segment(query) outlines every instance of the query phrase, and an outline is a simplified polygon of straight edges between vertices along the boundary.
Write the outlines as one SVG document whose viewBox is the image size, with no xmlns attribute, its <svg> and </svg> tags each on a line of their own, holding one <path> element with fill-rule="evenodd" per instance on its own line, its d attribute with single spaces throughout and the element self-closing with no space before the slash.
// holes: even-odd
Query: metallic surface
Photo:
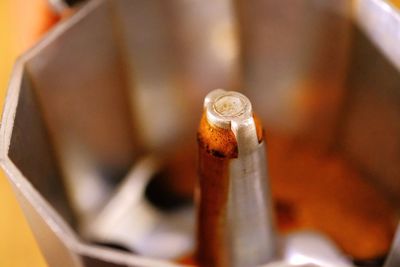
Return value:
<svg viewBox="0 0 400 267">
<path fill-rule="evenodd" d="M 351 44 L 351 1 L 344 0 L 332 1 L 310 1 L 304 0 L 292 2 L 268 0 L 264 1 L 252 0 L 235 0 L 239 25 L 238 29 L 241 41 L 241 58 L 243 65 L 243 87 L 247 89 L 246 94 L 253 100 L 253 104 L 262 118 L 265 124 L 284 132 L 305 134 L 317 142 L 326 144 L 333 140 L 333 129 L 343 93 L 343 87 L 346 77 L 348 54 Z M 313 103 L 322 103 L 318 106 L 313 106 Z"/>
<path fill-rule="evenodd" d="M 386 261 L 384 267 L 395 267 L 400 265 L 400 226 L 398 226 L 396 234 L 393 241 L 392 246 Z"/>
<path fill-rule="evenodd" d="M 395 203 L 399 203 L 400 189 L 400 175 L 399 158 L 393 149 L 399 145 L 400 123 L 397 119 L 400 113 L 398 103 L 400 99 L 399 88 L 400 79 L 398 73 L 400 66 L 400 56 L 398 47 L 399 39 L 400 16 L 398 9 L 392 5 L 390 1 L 363 0 L 354 2 L 354 9 L 355 21 L 366 36 L 362 36 L 359 31 L 354 34 L 355 44 L 352 54 L 353 59 L 350 68 L 350 73 L 347 87 L 352 88 L 348 103 L 344 133 L 343 143 L 349 156 L 364 167 L 379 187 L 390 194 Z M 359 132 L 364 133 L 361 139 Z M 374 62 L 372 65 L 367 62 Z"/>
<path fill-rule="evenodd" d="M 274 220 L 272 214 L 272 205 L 269 191 L 267 175 L 265 163 L 265 148 L 263 142 L 256 148 L 247 154 L 241 154 L 239 146 L 239 157 L 231 161 L 229 170 L 230 176 L 230 185 L 228 203 L 228 219 L 232 224 L 230 231 L 233 254 L 232 266 L 252 266 L 258 264 L 270 262 L 277 258 L 279 248 L 276 230 Z"/>
<path fill-rule="evenodd" d="M 222 194 L 227 191 L 226 199 L 218 213 L 220 223 L 207 225 L 210 221 L 202 216 L 198 218 L 199 229 L 206 231 L 211 230 L 209 239 L 218 241 L 218 248 L 204 244 L 199 244 L 199 255 L 201 264 L 205 260 L 205 266 L 212 264 L 216 266 L 255 266 L 273 261 L 277 256 L 277 239 L 274 227 L 274 223 L 271 213 L 272 204 L 267 186 L 268 181 L 267 177 L 264 141 L 259 143 L 250 100 L 240 93 L 218 89 L 210 92 L 205 98 L 204 107 L 207 122 L 211 125 L 210 131 L 222 128 L 233 132 L 237 149 L 237 158 L 228 158 L 226 173 L 220 172 L 214 175 L 207 176 L 208 172 L 201 170 L 201 168 L 212 168 L 207 164 L 200 163 L 198 196 L 199 200 L 198 207 L 205 216 L 214 216 L 214 208 L 210 209 L 210 205 L 202 202 L 207 201 L 213 201 L 216 197 L 211 194 Z M 227 176 L 226 190 L 221 188 L 220 192 L 216 191 L 207 191 L 212 189 L 213 180 L 223 180 Z M 219 251 L 203 260 L 202 255 L 211 255 L 204 250 L 216 249 Z M 217 165 L 220 161 L 220 157 L 214 156 Z M 198 238 L 199 242 L 207 242 L 207 239 Z M 204 139 L 205 145 L 213 140 Z M 218 230 L 206 229 L 215 227 L 222 228 Z M 206 234 L 200 230 L 199 234 Z"/>
<path fill-rule="evenodd" d="M 54 11 L 60 14 L 64 12 L 64 11 L 68 9 L 68 7 L 67 3 L 63 0 L 48 0 L 49 4 Z"/>
<path fill-rule="evenodd" d="M 292 233 L 285 237 L 283 257 L 287 262 L 294 265 L 305 264 L 314 264 L 319 266 L 332 267 L 349 267 L 353 266 L 350 260 L 338 250 L 333 242 L 324 236 L 318 233 L 303 231 L 305 232 Z"/>
<path fill-rule="evenodd" d="M 288 1 L 218 1 L 218 13 L 214 1 L 172 1 L 170 5 L 154 0 L 144 1 L 132 0 L 108 1 L 94 0 L 84 6 L 73 16 L 57 25 L 38 45 L 23 55 L 16 64 L 10 84 L 1 126 L 1 165 L 6 172 L 50 266 L 161 266 L 177 266 L 171 263 L 87 245 L 80 234 L 80 221 L 92 220 L 112 195 L 112 190 L 126 174 L 132 164 L 149 152 L 161 154 L 183 144 L 192 135 L 205 93 L 214 88 L 250 88 L 246 92 L 251 98 L 263 121 L 280 130 L 302 135 L 327 146 L 338 144 L 346 149 L 348 156 L 362 163 L 372 180 L 393 199 L 399 199 L 397 142 L 400 131 L 398 125 L 398 89 L 400 85 L 396 44 L 398 12 L 385 1 L 356 1 L 352 7 L 350 1 L 297 1 L 287 5 Z M 91 181 L 104 190 L 102 194 L 92 195 Z M 385 130 L 365 135 L 371 129 Z M 355 20 L 364 32 L 355 27 Z M 373 120 L 376 111 L 382 112 Z M 353 19 L 351 10 L 357 11 Z"/>
<path fill-rule="evenodd" d="M 398 68 L 400 68 L 400 52 L 398 48 L 398 44 L 400 41 L 399 27 L 400 29 L 400 15 L 396 7 L 390 1 L 368 0 L 357 0 L 355 6 L 355 12 L 358 23 L 368 35 L 374 43 L 374 44 L 378 46 L 392 63 Z"/>
<path fill-rule="evenodd" d="M 194 223 L 194 213 L 192 207 L 185 207 L 172 212 L 166 213 L 159 210 L 145 197 L 145 190 L 154 174 L 160 169 L 160 165 L 155 158 L 149 156 L 137 161 L 122 183 L 116 190 L 114 194 L 107 204 L 99 213 L 85 228 L 84 235 L 90 240 L 105 244 L 120 244 L 132 251 L 141 255 L 162 259 L 172 260 L 184 257 L 192 252 L 194 248 L 194 241 L 192 236 Z"/>
</svg>

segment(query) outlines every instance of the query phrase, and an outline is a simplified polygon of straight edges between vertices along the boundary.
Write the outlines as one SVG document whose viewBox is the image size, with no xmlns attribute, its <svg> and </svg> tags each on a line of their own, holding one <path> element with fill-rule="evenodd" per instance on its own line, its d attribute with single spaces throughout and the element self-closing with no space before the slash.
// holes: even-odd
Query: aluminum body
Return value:
<svg viewBox="0 0 400 267">
<path fill-rule="evenodd" d="M 265 162 L 265 143 L 261 143 L 253 152 L 246 155 L 239 155 L 239 158 L 232 160 L 230 167 L 230 188 L 228 204 L 228 217 L 232 224 L 230 231 L 233 253 L 232 266 L 248 266 L 252 263 L 265 263 L 272 262 L 279 258 L 279 247 L 277 234 L 274 219 L 272 213 L 272 202 L 266 177 L 267 177 Z M 246 170 L 244 175 L 242 173 Z"/>
<path fill-rule="evenodd" d="M 384 267 L 394 267 L 399 265 L 400 263 L 400 228 L 398 225 L 396 236 L 395 234 L 394 240 L 392 244 L 392 247 L 390 251 L 387 259 L 385 263 Z"/>
<path fill-rule="evenodd" d="M 198 130 L 199 154 L 199 179 L 196 190 L 198 214 L 198 256 L 201 266 L 233 266 L 237 267 L 248 266 L 255 266 L 272 262 L 278 258 L 278 246 L 274 220 L 272 214 L 272 200 L 269 194 L 267 168 L 265 156 L 265 141 L 258 136 L 251 103 L 249 99 L 238 92 L 228 91 L 218 89 L 212 91 L 205 97 L 204 104 L 205 121 L 201 122 Z M 227 136 L 220 136 L 220 143 L 225 144 L 219 149 L 212 143 L 220 135 L 212 135 L 217 132 Z M 237 150 L 237 157 L 226 151 L 222 147 L 233 145 Z M 219 169 L 217 165 L 227 166 Z M 232 140 L 228 136 L 233 134 Z"/>
<path fill-rule="evenodd" d="M 196 114 L 200 114 L 204 95 L 213 88 L 250 89 L 245 93 L 255 100 L 254 105 L 264 123 L 291 133 L 302 134 L 322 145 L 340 144 L 348 156 L 363 166 L 373 181 L 393 199 L 400 199 L 400 163 L 395 149 L 399 143 L 400 85 L 398 43 L 400 19 L 398 11 L 385 0 L 335 1 L 290 0 L 244 1 L 192 1 L 124 0 L 92 0 L 68 19 L 59 23 L 41 42 L 21 56 L 16 63 L 10 82 L 1 124 L 1 164 L 7 175 L 45 257 L 50 266 L 178 266 L 173 263 L 89 245 L 79 233 L 76 217 L 91 220 L 111 196 L 110 188 L 116 185 L 133 163 L 149 153 L 160 154 L 166 153 L 192 136 L 198 124 Z M 325 104 L 311 109 L 302 105 L 304 95 Z M 101 194 L 92 195 L 94 185 Z"/>
</svg>

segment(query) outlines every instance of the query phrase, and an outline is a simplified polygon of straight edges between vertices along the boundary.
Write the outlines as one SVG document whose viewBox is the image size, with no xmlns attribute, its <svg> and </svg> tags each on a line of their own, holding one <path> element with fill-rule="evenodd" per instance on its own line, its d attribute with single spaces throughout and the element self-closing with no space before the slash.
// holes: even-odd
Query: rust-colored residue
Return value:
<svg viewBox="0 0 400 267">
<path fill-rule="evenodd" d="M 225 223 L 225 218 L 226 204 L 228 189 L 228 176 L 229 158 L 223 157 L 217 157 L 207 151 L 204 147 L 199 146 L 199 173 L 198 188 L 196 192 L 197 196 L 198 211 L 197 242 L 197 260 L 201 266 L 229 266 L 220 255 L 224 242 L 223 238 L 224 236 L 223 232 Z"/>
<path fill-rule="evenodd" d="M 273 197 L 276 202 L 276 208 L 279 230 L 284 233 L 308 229 L 316 230 L 326 235 L 336 243 L 341 251 L 354 258 L 361 260 L 377 258 L 387 253 L 393 236 L 397 220 L 396 212 L 391 202 L 365 176 L 338 153 L 333 151 L 324 151 L 318 146 L 268 131 L 266 137 L 268 141 L 268 165 Z"/>
<path fill-rule="evenodd" d="M 238 154 L 237 145 L 235 137 L 232 131 L 229 129 L 218 128 L 211 125 L 208 122 L 205 114 L 203 114 L 200 123 L 198 134 L 198 139 L 199 145 L 205 149 L 211 154 L 217 157 L 224 158 L 236 158 Z M 256 115 L 253 116 L 256 125 L 256 129 L 259 142 L 263 139 L 263 130 L 261 126 L 261 122 Z"/>
<path fill-rule="evenodd" d="M 223 232 L 226 227 L 225 215 L 229 181 L 228 171 L 230 159 L 237 157 L 238 153 L 237 144 L 234 134 L 231 130 L 218 128 L 213 126 L 208 123 L 205 115 L 203 113 L 198 133 L 199 155 L 199 173 L 198 186 L 196 192 L 196 198 L 198 207 L 197 248 L 196 258 L 200 266 L 212 267 L 229 266 L 229 264 L 223 256 L 223 250 L 225 241 Z M 259 120 L 255 117 L 258 139 L 262 141 L 262 128 Z"/>
<path fill-rule="evenodd" d="M 193 254 L 189 254 L 184 256 L 180 258 L 179 258 L 175 261 L 176 263 L 185 265 L 185 266 L 189 265 L 190 266 L 198 266 L 196 260 L 195 262 L 195 258 Z"/>
</svg>

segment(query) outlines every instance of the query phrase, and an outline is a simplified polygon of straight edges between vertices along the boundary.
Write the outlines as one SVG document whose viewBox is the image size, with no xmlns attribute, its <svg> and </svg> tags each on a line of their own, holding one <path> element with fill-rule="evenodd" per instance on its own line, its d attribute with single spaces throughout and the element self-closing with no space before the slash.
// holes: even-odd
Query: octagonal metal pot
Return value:
<svg viewBox="0 0 400 267">
<path fill-rule="evenodd" d="M 399 104 L 400 94 L 400 53 L 396 46 L 399 42 L 400 18 L 395 8 L 383 0 L 338 1 L 228 0 L 209 1 L 191 0 L 108 0 L 93 0 L 81 7 L 75 14 L 56 25 L 38 44 L 19 58 L 12 74 L 2 120 L 0 136 L 1 165 L 6 173 L 49 266 L 179 266 L 175 263 L 92 245 L 80 233 L 80 221 L 90 220 L 110 196 L 112 191 L 133 164 L 146 155 L 169 155 L 178 148 L 192 142 L 202 106 L 202 99 L 209 90 L 220 87 L 244 91 L 254 102 L 255 108 L 266 126 L 294 135 L 303 135 L 322 146 L 339 143 L 347 154 L 365 167 L 378 184 L 394 199 L 400 199 L 400 160 L 390 147 L 400 144 Z M 300 101 L 305 94 L 322 104 L 311 110 Z M 365 134 L 371 126 L 385 129 L 378 134 Z"/>
</svg>

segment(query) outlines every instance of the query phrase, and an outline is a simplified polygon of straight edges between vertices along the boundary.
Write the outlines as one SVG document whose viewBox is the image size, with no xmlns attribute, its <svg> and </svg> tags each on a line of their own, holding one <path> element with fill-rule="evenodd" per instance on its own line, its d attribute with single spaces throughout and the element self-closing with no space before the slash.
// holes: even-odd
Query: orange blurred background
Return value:
<svg viewBox="0 0 400 267">
<path fill-rule="evenodd" d="M 0 3 L 0 106 L 2 111 L 6 92 L 7 84 L 11 73 L 13 64 L 17 56 L 34 44 L 46 30 L 56 19 L 49 9 L 48 5 L 46 0 L 2 0 Z M 0 266 L 11 267 L 23 267 L 30 266 L 37 267 L 46 266 L 46 264 L 12 191 L 11 187 L 2 170 L 0 173 Z"/>
</svg>

